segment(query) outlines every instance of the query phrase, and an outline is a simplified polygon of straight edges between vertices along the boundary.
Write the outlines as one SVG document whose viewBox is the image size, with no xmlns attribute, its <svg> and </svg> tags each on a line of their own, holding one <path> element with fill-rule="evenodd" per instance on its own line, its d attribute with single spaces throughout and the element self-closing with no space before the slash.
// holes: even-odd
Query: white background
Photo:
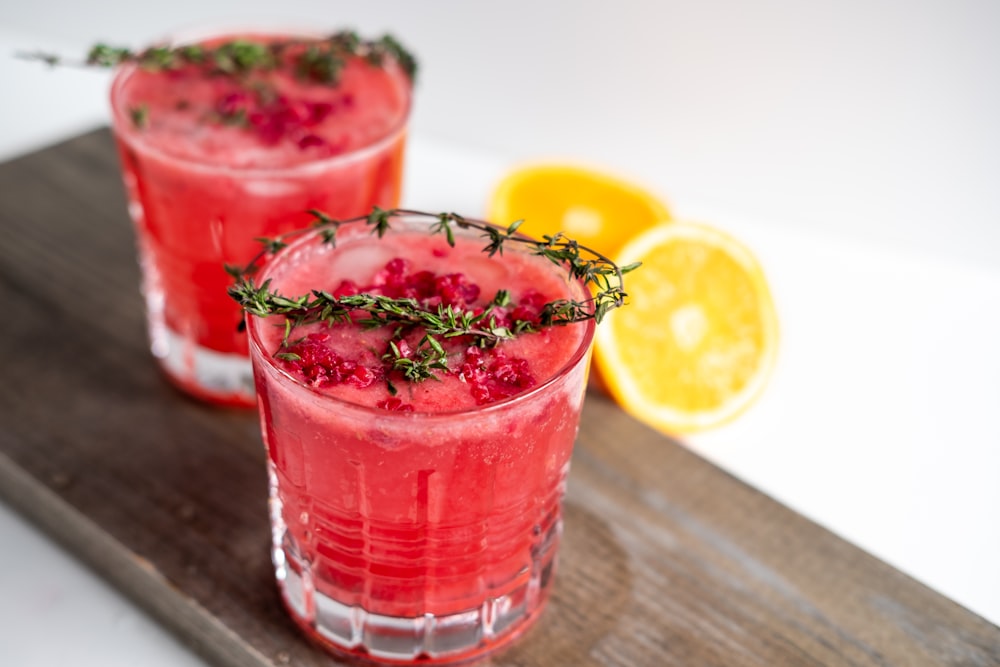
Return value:
<svg viewBox="0 0 1000 667">
<path fill-rule="evenodd" d="M 739 477 L 996 623 L 1000 621 L 1000 351 L 1000 3 L 947 0 L 804 2 L 676 1 L 339 2 L 319 0 L 282 3 L 176 0 L 169 3 L 37 1 L 0 5 L 0 160 L 12 157 L 106 122 L 106 73 L 48 69 L 9 57 L 16 50 L 43 48 L 78 55 L 98 39 L 138 47 L 169 32 L 201 25 L 271 24 L 325 28 L 354 27 L 370 35 L 390 29 L 421 58 L 406 191 L 407 204 L 479 214 L 497 177 L 522 160 L 557 158 L 597 165 L 644 183 L 667 199 L 679 216 L 709 222 L 742 238 L 761 259 L 775 294 L 783 331 L 778 368 L 764 397 L 737 423 L 685 442 Z M 0 663 L 33 666 L 72 661 L 78 665 L 200 664 L 154 623 L 0 504 Z"/>
</svg>

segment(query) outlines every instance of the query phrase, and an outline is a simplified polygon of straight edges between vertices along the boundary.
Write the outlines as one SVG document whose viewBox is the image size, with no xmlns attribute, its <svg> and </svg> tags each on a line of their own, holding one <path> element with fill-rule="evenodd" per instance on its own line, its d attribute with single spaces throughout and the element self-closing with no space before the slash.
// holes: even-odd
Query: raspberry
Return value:
<svg viewBox="0 0 1000 667">
<path fill-rule="evenodd" d="M 491 396 L 489 389 L 483 385 L 479 384 L 471 386 L 470 392 L 475 400 L 477 405 L 483 405 L 491 403 L 495 400 Z"/>
<path fill-rule="evenodd" d="M 299 139 L 297 143 L 300 148 L 304 149 L 312 147 L 329 147 L 329 144 L 321 137 L 315 134 L 306 134 Z"/>
<path fill-rule="evenodd" d="M 509 356 L 500 351 L 490 350 L 486 352 L 476 347 L 471 347 L 466 350 L 466 357 L 458 372 L 459 377 L 470 385 L 470 392 L 478 405 L 482 405 L 509 398 L 535 385 L 536 381 L 530 370 L 529 362 L 522 358 Z"/>
<path fill-rule="evenodd" d="M 215 102 L 215 110 L 225 123 L 244 118 L 249 128 L 253 130 L 264 143 L 274 144 L 284 139 L 295 142 L 301 150 L 312 149 L 330 155 L 341 152 L 343 148 L 339 142 L 332 143 L 308 129 L 321 123 L 337 109 L 330 102 L 313 102 L 305 100 L 294 100 L 282 95 L 269 100 L 243 90 L 225 93 Z"/>
<path fill-rule="evenodd" d="M 352 296 L 360 293 L 361 289 L 354 281 L 347 279 L 341 281 L 337 288 L 332 293 L 334 297 Z"/>
<path fill-rule="evenodd" d="M 216 103 L 216 112 L 224 119 L 230 119 L 235 117 L 251 108 L 252 100 L 246 92 L 242 91 L 235 91 L 223 95 Z"/>
<path fill-rule="evenodd" d="M 403 296 L 407 284 L 405 273 L 408 264 L 403 258 L 394 258 L 387 263 L 384 268 L 377 273 L 374 277 L 372 287 L 377 289 L 383 295 L 393 298 L 399 298 Z"/>
<path fill-rule="evenodd" d="M 396 348 L 399 352 L 399 355 L 403 358 L 409 358 L 413 355 L 413 351 L 410 345 L 406 339 L 400 339 L 396 341 L 395 340 Z"/>
<path fill-rule="evenodd" d="M 378 378 L 377 374 L 370 369 L 362 365 L 357 365 L 355 369 L 347 379 L 352 384 L 359 388 L 364 388 L 369 386 L 375 382 Z"/>
<path fill-rule="evenodd" d="M 408 262 L 401 258 L 394 258 L 387 263 L 385 267 L 386 272 L 391 275 L 402 275 L 407 268 Z"/>
<path fill-rule="evenodd" d="M 326 102 L 320 102 L 318 103 L 307 103 L 309 110 L 308 124 L 313 125 L 321 123 L 330 115 L 335 111 L 335 107 L 331 104 Z"/>
<path fill-rule="evenodd" d="M 530 372 L 527 360 L 520 358 L 509 358 L 499 353 L 498 356 L 492 364 L 489 369 L 498 384 L 511 388 L 522 389 L 530 388 L 534 383 L 534 379 Z"/>
<path fill-rule="evenodd" d="M 437 277 L 435 281 L 435 291 L 440 297 L 443 304 L 455 307 L 463 307 L 474 302 L 479 297 L 480 289 L 478 285 L 468 282 L 463 273 L 453 273 Z"/>
<path fill-rule="evenodd" d="M 379 374 L 372 370 L 353 361 L 343 358 L 327 345 L 329 335 L 322 333 L 312 333 L 284 350 L 285 355 L 294 355 L 298 358 L 282 358 L 287 369 L 298 374 L 315 386 L 320 387 L 348 383 L 359 388 L 366 388 L 378 380 Z"/>
<path fill-rule="evenodd" d="M 508 357 L 499 351 L 489 369 L 492 379 L 490 390 L 491 395 L 495 401 L 510 397 L 534 386 L 536 382 L 530 370 L 527 360 L 515 357 Z"/>
<path fill-rule="evenodd" d="M 432 271 L 420 271 L 408 277 L 407 283 L 413 293 L 411 298 L 424 299 L 428 299 L 434 297 L 435 275 Z"/>
<path fill-rule="evenodd" d="M 410 272 L 410 262 L 398 257 L 391 260 L 373 277 L 371 285 L 363 286 L 345 278 L 332 292 L 337 297 L 367 293 L 375 293 L 394 298 L 412 298 L 420 301 L 426 306 L 441 304 L 479 316 L 484 310 L 484 304 L 476 303 L 482 290 L 462 273 L 436 275 L 430 271 Z M 470 336 L 456 336 L 438 341 L 454 351 L 467 344 L 461 363 L 447 372 L 468 384 L 470 393 L 479 406 L 510 398 L 536 385 L 528 360 L 509 355 L 495 348 L 486 349 L 468 344 Z M 286 366 L 318 387 L 347 383 L 360 388 L 365 388 L 386 377 L 391 371 L 392 365 L 371 369 L 342 357 L 329 347 L 329 334 L 313 333 L 284 350 L 297 355 L 297 359 L 285 360 Z M 544 296 L 536 291 L 528 291 L 511 307 L 494 307 L 489 316 L 495 326 L 510 327 L 515 320 L 526 320 L 536 324 L 545 301 Z M 422 332 L 411 327 L 394 334 L 396 352 L 388 357 L 414 358 Z M 376 403 L 379 408 L 396 411 L 414 410 L 412 406 L 393 397 Z"/>
<path fill-rule="evenodd" d="M 397 397 L 391 397 L 385 400 L 381 400 L 376 403 L 376 407 L 390 411 L 411 412 L 415 409 L 411 404 L 403 403 L 402 400 Z"/>
<path fill-rule="evenodd" d="M 482 366 L 482 353 L 479 347 L 470 347 L 466 352 L 466 357 L 458 371 L 458 376 L 464 381 L 474 388 L 484 386 L 487 378 L 486 372 Z"/>
<path fill-rule="evenodd" d="M 546 302 L 544 295 L 534 290 L 523 293 L 517 304 L 510 312 L 511 320 L 521 320 L 530 322 L 536 326 L 540 324 L 540 319 L 541 311 Z"/>
<path fill-rule="evenodd" d="M 429 270 L 408 274 L 409 262 L 401 258 L 393 258 L 374 276 L 372 288 L 377 288 L 380 293 L 391 298 L 411 298 L 423 301 L 431 306 L 439 303 L 459 308 L 463 308 L 473 303 L 479 297 L 480 289 L 476 284 L 468 282 L 464 274 L 456 273 L 437 276 Z"/>
</svg>

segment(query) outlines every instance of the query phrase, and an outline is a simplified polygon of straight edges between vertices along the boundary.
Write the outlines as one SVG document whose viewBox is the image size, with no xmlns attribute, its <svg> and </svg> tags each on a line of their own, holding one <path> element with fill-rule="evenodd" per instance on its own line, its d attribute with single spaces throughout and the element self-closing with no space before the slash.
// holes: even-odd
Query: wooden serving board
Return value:
<svg viewBox="0 0 1000 667">
<path fill-rule="evenodd" d="M 0 166 L 0 302 L 5 310 L 0 335 L 0 495 L 145 608 L 209 661 L 226 666 L 330 665 L 336 662 L 306 642 L 282 611 L 269 563 L 264 457 L 255 414 L 209 408 L 183 397 L 163 380 L 148 352 L 133 241 L 109 131 L 102 129 Z M 519 643 L 489 660 L 496 666 L 679 665 L 1000 665 L 1000 629 L 714 467 L 685 448 L 634 421 L 599 395 L 588 397 L 566 499 L 564 540 L 554 596 L 542 620 Z"/>
</svg>

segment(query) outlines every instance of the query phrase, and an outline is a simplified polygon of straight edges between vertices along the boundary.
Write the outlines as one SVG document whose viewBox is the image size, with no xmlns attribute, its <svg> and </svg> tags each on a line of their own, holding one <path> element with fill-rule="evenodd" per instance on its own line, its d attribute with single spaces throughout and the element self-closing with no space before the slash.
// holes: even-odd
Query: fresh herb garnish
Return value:
<svg viewBox="0 0 1000 667">
<path fill-rule="evenodd" d="M 92 47 L 83 61 L 68 60 L 50 53 L 36 52 L 20 54 L 23 58 L 41 61 L 50 66 L 64 65 L 110 67 L 131 63 L 153 71 L 170 71 L 192 66 L 201 68 L 210 74 L 242 77 L 255 72 L 266 72 L 280 66 L 288 60 L 294 72 L 303 79 L 322 84 L 337 85 L 342 68 L 350 58 L 359 57 L 376 66 L 382 66 L 387 57 L 395 60 L 410 79 L 415 79 L 418 65 L 411 53 L 389 34 L 371 41 L 362 39 L 354 31 L 340 31 L 326 37 L 274 39 L 235 39 L 208 45 L 153 46 L 140 51 L 100 43 Z"/>
<path fill-rule="evenodd" d="M 143 104 L 129 108 L 129 115 L 134 125 L 138 129 L 143 129 L 148 122 L 149 111 L 148 106 Z"/>
<path fill-rule="evenodd" d="M 283 350 L 289 346 L 293 331 L 301 325 L 324 322 L 331 324 L 352 322 L 366 328 L 395 327 L 397 331 L 420 329 L 424 334 L 415 349 L 403 352 L 393 341 L 383 358 L 391 370 L 400 372 L 407 380 L 418 382 L 435 376 L 434 371 L 447 369 L 447 354 L 440 341 L 462 336 L 473 345 L 486 348 L 544 327 L 559 326 L 594 319 L 599 323 L 608 312 L 625 304 L 623 275 L 639 267 L 639 262 L 621 268 L 605 256 L 559 233 L 536 240 L 518 233 L 522 220 L 505 227 L 453 213 L 434 214 L 405 209 L 385 210 L 375 207 L 370 214 L 342 220 L 334 219 L 319 211 L 311 211 L 317 224 L 273 239 L 257 239 L 265 246 L 246 267 L 225 267 L 237 282 L 228 291 L 247 313 L 260 317 L 282 315 L 286 317 Z M 261 260 L 285 247 L 289 238 L 318 229 L 322 242 L 336 244 L 336 231 L 343 224 L 364 222 L 380 238 L 391 229 L 393 219 L 399 217 L 430 219 L 429 233 L 443 235 L 451 246 L 455 246 L 455 230 L 478 230 L 486 242 L 483 250 L 488 256 L 501 255 L 509 243 L 523 246 L 526 251 L 566 268 L 570 276 L 591 289 L 591 297 L 581 300 L 561 299 L 543 304 L 537 318 L 514 320 L 505 326 L 498 324 L 494 310 L 509 305 L 511 295 L 502 289 L 479 313 L 444 305 L 426 306 L 416 299 L 365 293 L 337 296 L 323 290 L 314 290 L 308 294 L 289 297 L 271 289 L 269 280 L 258 286 L 252 276 Z"/>
<path fill-rule="evenodd" d="M 388 59 L 394 61 L 412 82 L 418 66 L 414 57 L 390 34 L 374 40 L 364 40 L 352 31 L 340 31 L 326 37 L 309 38 L 268 36 L 235 38 L 223 41 L 175 46 L 156 46 L 140 51 L 100 44 L 92 47 L 83 61 L 64 60 L 61 56 L 40 52 L 18 54 L 23 58 L 41 61 L 50 66 L 65 65 L 107 67 L 132 64 L 151 72 L 194 72 L 201 76 L 226 78 L 231 82 L 199 116 L 202 121 L 255 133 L 264 144 L 274 144 L 284 139 L 292 140 L 303 150 L 313 150 L 316 156 L 331 156 L 342 150 L 313 131 L 335 108 L 330 100 L 316 102 L 305 99 L 290 100 L 280 93 L 268 74 L 278 70 L 285 70 L 298 79 L 318 86 L 337 87 L 343 70 L 352 59 L 359 59 L 374 67 L 383 67 Z M 139 114 L 131 109 L 132 125 L 139 131 L 151 126 L 148 108 Z M 349 109 L 353 104 L 353 95 L 347 91 L 336 104 Z M 176 106 L 186 110 L 189 104 Z"/>
</svg>

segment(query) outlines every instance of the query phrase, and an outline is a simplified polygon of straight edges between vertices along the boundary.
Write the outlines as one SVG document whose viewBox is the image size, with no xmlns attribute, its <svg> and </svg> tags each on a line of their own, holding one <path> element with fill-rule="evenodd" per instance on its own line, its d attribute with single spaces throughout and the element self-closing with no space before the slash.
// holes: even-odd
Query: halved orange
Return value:
<svg viewBox="0 0 1000 667">
<path fill-rule="evenodd" d="M 563 232 L 583 245 L 608 256 L 613 256 L 627 240 L 638 232 L 670 219 L 668 207 L 649 190 L 605 172 L 579 165 L 550 162 L 523 165 L 512 169 L 497 185 L 488 204 L 487 218 L 495 223 L 505 225 L 522 218 L 525 222 L 518 230 L 536 238 Z"/>
<path fill-rule="evenodd" d="M 678 221 L 648 229 L 627 242 L 614 258 L 621 266 L 640 260 L 643 266 L 625 277 L 629 304 L 612 312 L 596 329 L 595 362 L 608 392 L 627 412 L 664 432 L 674 434 L 697 432 L 725 423 L 743 412 L 760 394 L 774 365 L 778 343 L 778 324 L 774 305 L 761 265 L 743 244 L 721 231 L 705 225 Z"/>
</svg>

